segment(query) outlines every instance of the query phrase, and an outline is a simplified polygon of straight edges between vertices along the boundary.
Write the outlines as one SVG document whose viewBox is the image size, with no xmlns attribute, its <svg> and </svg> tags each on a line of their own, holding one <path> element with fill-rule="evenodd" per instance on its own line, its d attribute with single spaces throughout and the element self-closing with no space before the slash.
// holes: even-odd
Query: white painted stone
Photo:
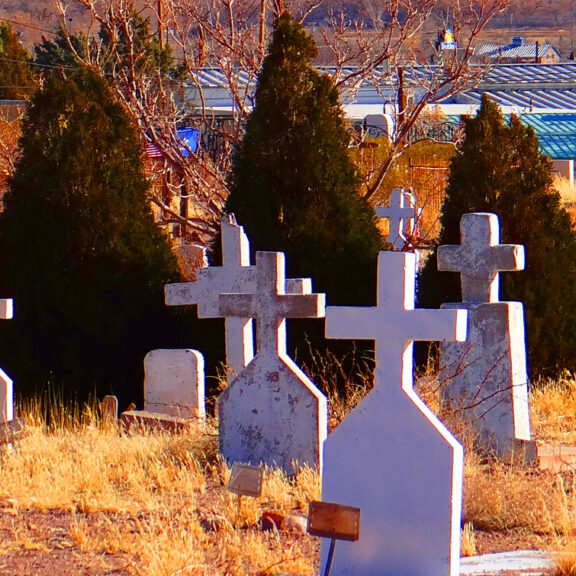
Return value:
<svg viewBox="0 0 576 576">
<path fill-rule="evenodd" d="M 196 350 L 160 349 L 149 352 L 144 359 L 145 375 L 145 411 L 183 418 L 203 418 L 205 414 L 205 399 L 204 360 L 202 354 Z"/>
<path fill-rule="evenodd" d="M 414 231 L 416 215 L 415 200 L 414 195 L 402 188 L 394 188 L 391 195 L 390 202 L 390 206 L 376 206 L 375 211 L 378 217 L 389 219 L 389 232 L 387 238 L 388 242 L 392 244 L 396 250 L 403 250 L 408 245 L 408 238 L 412 235 Z"/>
<path fill-rule="evenodd" d="M 14 419 L 13 394 L 13 382 L 10 378 L 4 371 L 0 369 L 0 425 L 10 422 Z M 0 299 L 0 319 L 13 319 L 13 299 Z"/>
<path fill-rule="evenodd" d="M 252 293 L 256 288 L 255 268 L 250 265 L 250 250 L 249 241 L 242 226 L 237 225 L 234 214 L 223 216 L 221 224 L 222 250 L 223 265 L 197 269 L 195 282 L 168 284 L 165 288 L 166 305 L 198 305 L 198 318 L 221 318 L 219 310 L 219 298 L 221 294 L 240 293 Z M 254 343 L 252 318 L 226 318 L 226 359 L 229 381 L 243 370 L 254 357 Z M 311 279 L 288 279 L 286 283 L 286 293 L 311 294 Z"/>
<path fill-rule="evenodd" d="M 495 214 L 474 213 L 463 215 L 461 222 L 462 245 L 440 246 L 438 250 L 438 270 L 460 271 L 462 280 L 462 303 L 449 303 L 442 305 L 443 309 L 465 309 L 469 310 L 468 339 L 465 343 L 446 342 L 441 344 L 440 402 L 443 413 L 457 413 L 466 421 L 472 424 L 479 436 L 483 446 L 502 456 L 506 456 L 516 440 L 531 440 L 523 305 L 518 302 L 498 302 L 498 274 L 500 270 L 520 270 L 524 268 L 524 251 L 521 245 L 499 245 L 499 221 Z"/>
<path fill-rule="evenodd" d="M 319 468 L 322 464 L 322 443 L 327 433 L 327 403 L 325 397 L 286 354 L 286 318 L 318 318 L 324 316 L 324 294 L 285 294 L 284 254 L 271 252 L 258 252 L 256 258 L 257 286 L 254 293 L 220 295 L 220 316 L 254 317 L 257 327 L 257 352 L 255 357 L 221 394 L 218 400 L 220 451 L 229 462 L 235 462 L 275 464 L 288 471 L 293 471 L 293 461 Z"/>
<path fill-rule="evenodd" d="M 223 265 L 197 269 L 197 280 L 193 282 L 169 284 L 165 287 L 166 305 L 198 305 L 198 318 L 216 318 L 221 317 L 219 313 L 219 295 L 226 293 L 245 293 L 253 291 L 256 285 L 254 268 L 250 266 L 250 254 L 249 241 L 242 227 L 237 225 L 233 215 L 225 215 L 221 223 L 222 249 Z M 226 360 L 230 377 L 241 372 L 254 356 L 253 343 L 252 322 L 251 318 L 231 318 L 226 320 Z"/>
<path fill-rule="evenodd" d="M 413 341 L 465 339 L 466 312 L 462 310 L 438 310 L 414 309 L 415 255 L 411 253 L 380 252 L 378 264 L 378 299 L 376 307 L 326 307 L 326 335 L 330 338 L 375 339 L 376 350 L 375 387 L 353 412 L 338 426 L 325 442 L 322 500 L 361 507 L 360 539 L 356 542 L 338 542 L 331 574 L 335 576 L 441 576 L 458 574 L 463 467 L 463 448 L 413 390 Z M 322 540 L 322 567 L 326 564 L 328 541 Z"/>
</svg>

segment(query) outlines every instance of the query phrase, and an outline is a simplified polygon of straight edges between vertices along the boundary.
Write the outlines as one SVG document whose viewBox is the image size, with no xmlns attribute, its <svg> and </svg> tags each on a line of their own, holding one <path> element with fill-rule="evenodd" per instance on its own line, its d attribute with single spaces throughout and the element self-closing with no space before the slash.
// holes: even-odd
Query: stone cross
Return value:
<svg viewBox="0 0 576 576">
<path fill-rule="evenodd" d="M 294 462 L 319 468 L 322 463 L 322 443 L 327 433 L 327 400 L 286 354 L 286 318 L 319 318 L 324 316 L 325 294 L 285 294 L 284 254 L 272 252 L 258 252 L 256 256 L 256 289 L 247 294 L 221 294 L 219 314 L 223 317 L 255 318 L 257 338 L 256 356 L 220 395 L 218 402 L 220 451 L 229 462 L 245 462 L 275 464 L 287 470 L 293 470 Z"/>
<path fill-rule="evenodd" d="M 13 382 L 10 378 L 4 371 L 0 369 L 0 424 L 4 424 L 10 422 L 14 419 L 13 396 Z M 13 299 L 0 299 L 0 319 L 13 319 Z"/>
<path fill-rule="evenodd" d="M 255 269 L 250 264 L 250 250 L 249 241 L 242 226 L 237 225 L 234 214 L 224 215 L 221 224 L 222 250 L 223 265 L 200 268 L 196 271 L 197 281 L 168 284 L 165 288 L 166 305 L 185 305 L 198 304 L 198 318 L 220 318 L 219 300 L 220 294 L 233 293 L 249 293 L 256 289 Z M 225 321 L 226 333 L 226 360 L 229 380 L 241 372 L 254 356 L 253 327 L 251 318 L 228 317 Z M 311 279 L 286 279 L 286 292 L 298 294 L 311 294 Z"/>
<path fill-rule="evenodd" d="M 461 234 L 461 245 L 444 245 L 439 247 L 437 252 L 438 270 L 445 271 L 459 272 L 461 279 L 462 301 L 466 303 L 490 303 L 499 301 L 499 271 L 515 271 L 524 269 L 524 247 L 520 245 L 511 245 L 499 244 L 499 230 L 498 219 L 495 214 L 481 213 L 471 213 L 462 215 L 460 226 Z"/>
<path fill-rule="evenodd" d="M 252 293 L 246 294 L 220 294 L 220 315 L 227 318 L 236 317 L 251 317 L 257 320 L 257 354 L 286 355 L 286 318 L 319 318 L 324 316 L 324 294 L 286 294 L 285 289 L 284 266 L 284 253 L 274 252 L 258 252 L 259 261 L 256 266 L 257 274 L 256 290 Z"/>
<path fill-rule="evenodd" d="M 531 440 L 523 305 L 519 302 L 499 302 L 499 271 L 515 271 L 524 269 L 524 247 L 520 245 L 499 245 L 499 223 L 496 215 L 487 213 L 469 213 L 462 216 L 460 225 L 462 244 L 438 247 L 438 270 L 460 272 L 463 302 L 442 304 L 443 309 L 468 309 L 468 341 L 464 344 L 445 342 L 441 344 L 440 399 L 441 412 L 447 415 L 455 413 L 471 425 L 481 446 L 508 461 L 522 458 L 529 460 L 535 456 Z"/>
<path fill-rule="evenodd" d="M 221 225 L 223 265 L 197 269 L 197 281 L 192 282 L 169 284 L 165 287 L 166 305 L 183 305 L 198 304 L 198 318 L 219 318 L 219 294 L 237 292 L 243 293 L 250 291 L 255 285 L 254 269 L 250 265 L 250 254 L 249 241 L 242 227 L 237 225 L 234 215 L 224 215 Z M 253 345 L 252 322 L 251 318 L 231 318 L 226 320 L 226 360 L 228 369 L 231 374 L 238 374 L 252 359 L 254 355 Z"/>
<path fill-rule="evenodd" d="M 327 438 L 324 449 L 323 500 L 361 508 L 360 540 L 356 542 L 339 542 L 332 571 L 335 576 L 354 574 L 364 576 L 409 574 L 413 576 L 456 576 L 459 572 L 459 552 L 463 464 L 463 448 L 413 390 L 413 341 L 418 340 L 464 340 L 466 331 L 466 311 L 414 309 L 415 253 L 380 252 L 378 263 L 377 305 L 373 307 L 326 307 L 326 335 L 330 338 L 374 339 L 376 347 L 375 387 L 360 404 Z M 328 550 L 323 541 L 321 554 L 325 562 Z"/>
<path fill-rule="evenodd" d="M 415 200 L 413 195 L 402 188 L 394 188 L 390 200 L 390 206 L 376 206 L 375 211 L 378 217 L 389 219 L 389 231 L 387 239 L 397 250 L 402 250 L 406 245 L 407 239 L 405 233 L 405 221 L 408 220 L 408 227 L 410 235 L 414 230 L 414 223 L 416 216 Z M 405 204 L 408 199 L 408 205 Z"/>
</svg>

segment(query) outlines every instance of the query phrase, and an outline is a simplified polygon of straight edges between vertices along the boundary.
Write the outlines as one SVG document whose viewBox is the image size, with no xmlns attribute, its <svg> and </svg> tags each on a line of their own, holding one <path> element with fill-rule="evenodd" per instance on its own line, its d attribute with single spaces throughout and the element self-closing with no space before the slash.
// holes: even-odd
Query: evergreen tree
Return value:
<svg viewBox="0 0 576 576">
<path fill-rule="evenodd" d="M 48 39 L 43 36 L 41 43 L 34 44 L 35 63 L 41 67 L 42 73 L 45 77 L 54 73 L 63 74 L 72 73 L 78 69 L 80 65 L 79 58 L 85 58 L 86 42 L 85 36 L 81 33 L 77 35 L 67 33 L 60 25 L 57 29 L 53 39 Z"/>
<path fill-rule="evenodd" d="M 106 83 L 91 71 L 83 69 L 67 80 L 53 76 L 29 101 L 21 143 L 22 150 L 0 218 L 0 229 L 2 294 L 15 299 L 15 319 L 3 326 L 1 351 L 4 356 L 0 362 L 18 383 L 18 391 L 35 390 L 50 381 L 78 394 L 113 392 L 127 400 L 139 399 L 142 393 L 142 366 L 144 355 L 153 348 L 167 345 L 168 318 L 163 299 L 163 284 L 177 279 L 177 265 L 167 240 L 154 221 L 147 198 L 149 184 L 143 170 L 142 152 L 137 131 L 122 107 L 115 102 Z"/>
<path fill-rule="evenodd" d="M 368 304 L 374 301 L 377 254 L 383 246 L 372 209 L 359 195 L 359 177 L 348 150 L 350 135 L 339 104 L 339 93 L 328 77 L 317 72 L 311 64 L 318 53 L 314 41 L 286 12 L 275 20 L 272 39 L 258 79 L 254 109 L 248 118 L 244 138 L 235 153 L 229 181 L 230 189 L 226 210 L 236 214 L 238 222 L 245 227 L 254 250 L 274 250 L 286 252 L 288 275 L 313 277 L 315 290 L 327 293 L 329 304 Z"/>
<path fill-rule="evenodd" d="M 14 100 L 27 99 L 31 92 L 30 88 L 34 86 L 34 80 L 28 64 L 30 59 L 28 53 L 21 44 L 16 34 L 9 23 L 0 23 L 0 99 Z"/>
<path fill-rule="evenodd" d="M 576 237 L 559 195 L 554 189 L 551 162 L 540 152 L 537 138 L 532 128 L 525 127 L 514 114 L 506 124 L 497 105 L 484 96 L 478 114 L 465 122 L 465 138 L 451 164 L 451 173 L 442 210 L 440 244 L 460 244 L 459 226 L 461 215 L 470 212 L 492 212 L 500 216 L 501 242 L 525 245 L 526 271 L 501 274 L 501 300 L 523 301 L 525 307 L 529 368 L 532 375 L 553 375 L 564 369 L 576 369 Z M 456 274 L 437 272 L 437 261 L 435 255 L 429 259 L 421 279 L 419 299 L 422 306 L 438 305 L 443 302 L 460 301 L 459 283 Z"/>
</svg>

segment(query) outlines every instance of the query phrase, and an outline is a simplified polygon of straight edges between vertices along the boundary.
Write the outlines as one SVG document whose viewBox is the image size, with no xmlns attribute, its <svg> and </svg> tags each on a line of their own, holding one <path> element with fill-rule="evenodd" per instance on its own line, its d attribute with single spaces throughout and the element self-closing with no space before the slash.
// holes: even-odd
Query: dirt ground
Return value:
<svg viewBox="0 0 576 576">
<path fill-rule="evenodd" d="M 8 576 L 121 576 L 139 575 L 144 567 L 138 565 L 138 559 L 120 551 L 92 551 L 83 544 L 78 532 L 78 524 L 82 525 L 84 533 L 98 532 L 104 526 L 113 523 L 124 531 L 136 530 L 136 522 L 143 519 L 130 514 L 114 514 L 99 512 L 84 514 L 60 510 L 16 510 L 10 505 L 0 506 L 0 574 Z M 543 537 L 516 531 L 486 533 L 478 531 L 476 535 L 477 552 L 481 554 L 521 549 L 548 549 L 551 543 Z M 305 534 L 298 534 L 286 531 L 281 534 L 287 543 L 294 538 L 303 538 L 309 540 L 310 554 L 318 554 L 318 541 Z"/>
</svg>

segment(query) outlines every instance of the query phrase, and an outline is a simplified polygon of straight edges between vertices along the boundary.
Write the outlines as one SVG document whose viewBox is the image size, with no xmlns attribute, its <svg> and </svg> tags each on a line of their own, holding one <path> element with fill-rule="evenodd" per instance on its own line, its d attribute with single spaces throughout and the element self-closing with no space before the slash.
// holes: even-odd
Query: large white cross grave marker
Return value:
<svg viewBox="0 0 576 576">
<path fill-rule="evenodd" d="M 456 576 L 459 571 L 460 524 L 463 472 L 463 448 L 413 390 L 413 341 L 465 340 L 467 311 L 414 309 L 415 254 L 381 251 L 378 262 L 377 307 L 326 307 L 326 336 L 331 338 L 374 339 L 376 348 L 375 387 L 352 413 L 334 430 L 325 443 L 322 500 L 359 507 L 361 511 L 360 539 L 355 542 L 338 542 L 331 572 L 335 576 L 353 575 L 358 576 Z M 322 564 L 326 560 L 327 548 L 322 542 Z"/>
<path fill-rule="evenodd" d="M 407 233 L 409 237 L 414 233 L 416 215 L 415 198 L 413 194 L 402 188 L 394 188 L 391 195 L 390 202 L 390 206 L 376 206 L 375 210 L 377 217 L 389 219 L 389 232 L 387 238 L 388 242 L 392 244 L 396 250 L 400 251 L 406 248 L 408 244 Z"/>
<path fill-rule="evenodd" d="M 325 294 L 285 294 L 284 254 L 273 252 L 256 252 L 256 290 L 251 294 L 221 294 L 220 299 L 220 315 L 224 317 L 253 317 L 256 322 L 256 356 L 240 374 L 231 381 L 218 400 L 220 451 L 229 462 L 245 462 L 275 464 L 286 470 L 293 471 L 293 463 L 306 464 L 320 469 L 322 462 L 322 445 L 327 433 L 327 403 L 325 397 L 286 354 L 286 318 L 319 318 L 325 315 Z"/>
<path fill-rule="evenodd" d="M 461 233 L 461 245 L 446 245 L 438 247 L 438 270 L 459 272 L 461 280 L 462 302 L 442 304 L 443 309 L 465 308 L 469 311 L 468 340 L 463 344 L 448 342 L 441 344 L 440 398 L 442 410 L 447 413 L 456 411 L 475 427 L 484 446 L 507 460 L 513 454 L 517 440 L 531 440 L 523 306 L 521 302 L 499 302 L 499 271 L 524 270 L 524 247 L 520 245 L 501 245 L 498 218 L 494 213 L 469 213 L 462 216 L 460 225 Z"/>
</svg>

